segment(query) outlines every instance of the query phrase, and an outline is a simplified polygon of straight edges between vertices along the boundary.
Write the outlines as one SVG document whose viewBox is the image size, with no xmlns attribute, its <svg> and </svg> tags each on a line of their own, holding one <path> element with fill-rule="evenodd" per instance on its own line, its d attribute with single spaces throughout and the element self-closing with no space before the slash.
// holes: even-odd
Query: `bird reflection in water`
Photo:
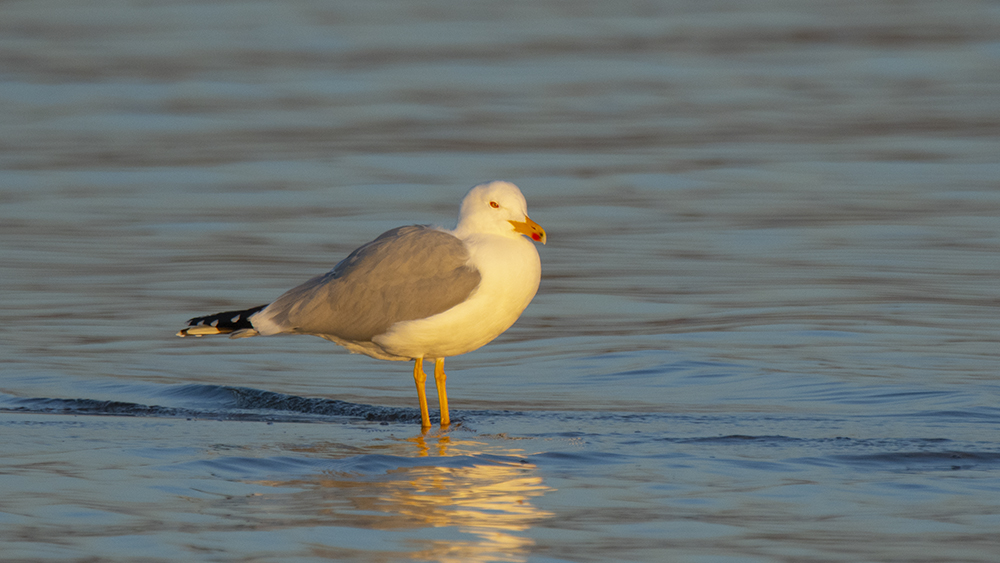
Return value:
<svg viewBox="0 0 1000 563">
<path fill-rule="evenodd" d="M 257 496 L 257 503 L 268 503 L 266 496 L 276 502 L 265 510 L 272 516 L 277 512 L 291 511 L 295 517 L 315 519 L 315 526 L 361 528 L 384 531 L 404 531 L 405 540 L 394 545 L 405 546 L 405 552 L 384 551 L 387 544 L 401 538 L 376 535 L 386 541 L 377 546 L 364 546 L 365 552 L 371 555 L 373 550 L 404 559 L 451 562 L 526 561 L 535 542 L 521 534 L 553 514 L 533 506 L 532 500 L 554 490 L 544 484 L 532 465 L 518 456 L 522 451 L 477 441 L 454 439 L 447 435 L 430 436 L 421 435 L 405 440 L 386 440 L 382 451 L 368 451 L 378 463 L 390 460 L 395 467 L 358 467 L 369 472 L 338 471 L 286 481 L 261 481 L 257 483 L 277 487 L 300 489 L 295 493 Z M 331 535 L 329 546 L 315 546 L 317 556 L 344 555 L 343 547 L 337 547 L 339 537 Z M 441 534 L 420 534 L 421 529 L 439 529 L 449 527 L 456 529 L 462 536 L 445 539 L 428 539 L 427 535 L 440 538 Z"/>
</svg>

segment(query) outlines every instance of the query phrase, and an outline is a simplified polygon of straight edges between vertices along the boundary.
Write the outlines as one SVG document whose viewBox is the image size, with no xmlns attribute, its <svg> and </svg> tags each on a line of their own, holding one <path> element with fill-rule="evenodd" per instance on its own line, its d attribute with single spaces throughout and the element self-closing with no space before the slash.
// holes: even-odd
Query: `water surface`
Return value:
<svg viewBox="0 0 1000 563">
<path fill-rule="evenodd" d="M 1000 466 L 998 361 L 1000 249 L 1000 44 L 997 5 L 977 2 L 518 2 L 486 6 L 445 2 L 70 3 L 55 0 L 5 3 L 0 12 L 0 220 L 3 336 L 0 340 L 0 550 L 9 561 L 845 561 L 996 561 L 1000 555 Z M 389 228 L 408 223 L 452 224 L 467 187 L 497 177 L 522 186 L 532 217 L 548 230 L 540 292 L 519 322 L 490 346 L 448 361 L 454 425 L 422 434 L 408 366 L 348 354 L 320 338 L 178 339 L 172 335 L 190 316 L 265 303 Z"/>
</svg>

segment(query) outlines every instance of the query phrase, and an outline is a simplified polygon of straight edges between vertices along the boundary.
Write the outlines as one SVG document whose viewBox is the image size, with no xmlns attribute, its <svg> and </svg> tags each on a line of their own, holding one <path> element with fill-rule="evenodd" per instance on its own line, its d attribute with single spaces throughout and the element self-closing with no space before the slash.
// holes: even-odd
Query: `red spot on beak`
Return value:
<svg viewBox="0 0 1000 563">
<path fill-rule="evenodd" d="M 537 233 L 532 233 L 531 236 L 532 239 L 536 241 L 540 241 L 541 240 L 541 236 Z"/>
</svg>

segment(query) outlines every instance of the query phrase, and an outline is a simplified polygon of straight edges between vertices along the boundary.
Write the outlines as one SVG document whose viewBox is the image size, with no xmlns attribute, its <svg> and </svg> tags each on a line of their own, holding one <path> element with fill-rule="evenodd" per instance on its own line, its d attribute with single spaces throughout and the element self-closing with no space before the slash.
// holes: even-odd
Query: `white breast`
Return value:
<svg viewBox="0 0 1000 563">
<path fill-rule="evenodd" d="M 374 337 L 373 342 L 392 355 L 410 358 L 441 358 L 454 356 L 475 350 L 496 338 L 516 321 L 534 296 L 539 286 L 541 270 L 539 256 L 533 244 L 522 236 L 513 237 L 475 233 L 464 239 L 470 251 L 470 263 L 479 270 L 482 278 L 479 286 L 466 301 L 440 314 L 424 319 L 400 322 L 394 325 L 384 334 Z"/>
</svg>

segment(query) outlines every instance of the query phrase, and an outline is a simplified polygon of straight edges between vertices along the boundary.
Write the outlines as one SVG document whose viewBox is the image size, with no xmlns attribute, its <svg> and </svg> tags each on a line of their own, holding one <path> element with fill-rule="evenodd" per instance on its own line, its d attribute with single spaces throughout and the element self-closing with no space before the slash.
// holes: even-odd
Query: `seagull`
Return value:
<svg viewBox="0 0 1000 563">
<path fill-rule="evenodd" d="M 526 200 L 517 186 L 507 181 L 495 181 L 474 186 L 463 199 L 456 228 L 452 230 L 426 225 L 396 227 L 352 252 L 329 271 L 293 288 L 266 305 L 192 318 L 177 337 L 227 334 L 232 338 L 294 334 L 315 335 L 340 345 L 352 352 L 384 360 L 412 360 L 424 431 L 431 426 L 425 388 L 424 360 L 433 360 L 442 428 L 450 425 L 444 359 L 482 348 L 514 324 L 536 294 L 542 274 L 539 255 L 532 241 L 546 243 L 546 230 L 528 217 Z"/>
</svg>

